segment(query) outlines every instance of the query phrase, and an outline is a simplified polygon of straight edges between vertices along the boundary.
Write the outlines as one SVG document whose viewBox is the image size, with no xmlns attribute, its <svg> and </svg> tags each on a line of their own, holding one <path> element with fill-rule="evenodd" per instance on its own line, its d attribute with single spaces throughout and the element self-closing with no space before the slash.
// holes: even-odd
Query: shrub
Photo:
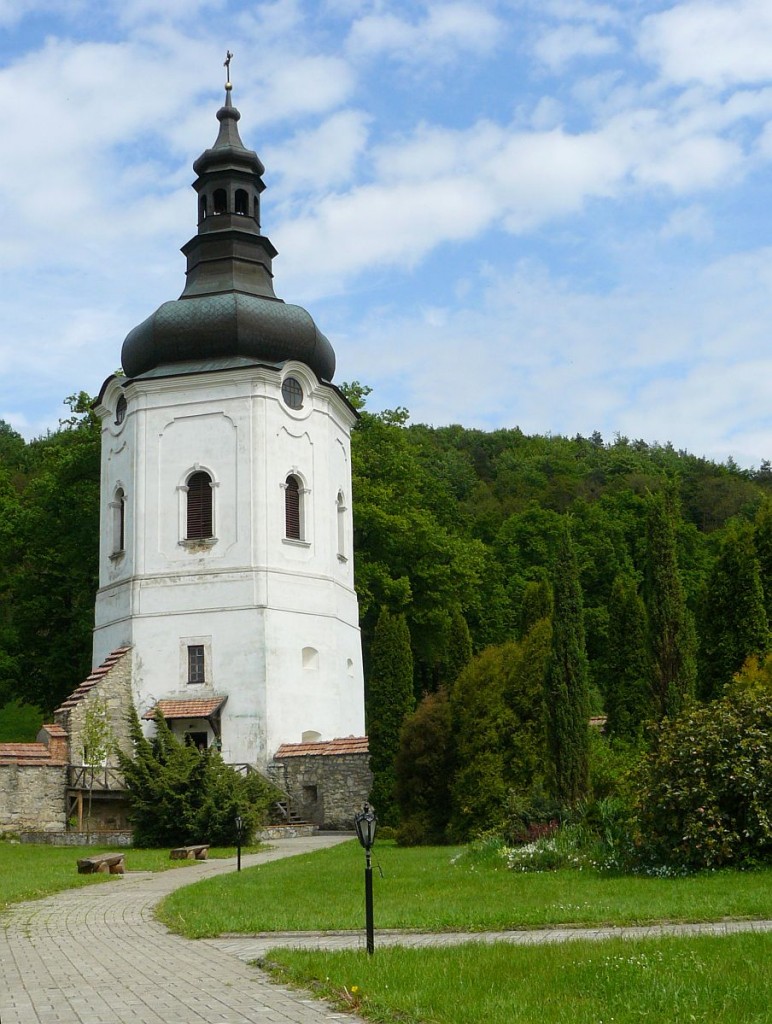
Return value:
<svg viewBox="0 0 772 1024">
<path fill-rule="evenodd" d="M 761 691 L 737 689 L 709 705 L 691 707 L 672 722 L 665 721 L 658 729 L 653 750 L 644 757 L 637 780 L 634 813 L 635 841 L 644 863 L 673 868 L 691 870 L 725 866 L 750 866 L 772 860 L 772 696 Z"/>
<path fill-rule="evenodd" d="M 258 776 L 241 776 L 223 762 L 219 754 L 212 749 L 201 751 L 176 739 L 162 715 L 156 714 L 156 734 L 151 742 L 145 738 L 135 711 L 129 722 L 134 746 L 134 758 L 118 752 L 129 795 L 130 815 L 136 846 L 158 847 L 207 842 L 217 845 L 234 845 L 237 838 L 235 818 L 242 817 L 245 836 L 250 836 L 263 819 L 274 789 Z"/>
</svg>

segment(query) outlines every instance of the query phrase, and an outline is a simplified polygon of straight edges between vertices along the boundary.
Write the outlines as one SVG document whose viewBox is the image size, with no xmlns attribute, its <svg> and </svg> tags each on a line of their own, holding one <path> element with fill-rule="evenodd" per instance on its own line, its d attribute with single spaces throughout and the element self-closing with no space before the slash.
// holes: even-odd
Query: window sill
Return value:
<svg viewBox="0 0 772 1024">
<path fill-rule="evenodd" d="M 113 562 L 119 562 L 124 558 L 126 553 L 124 548 L 123 550 L 113 552 L 109 556 L 109 560 Z"/>
<path fill-rule="evenodd" d="M 337 556 L 338 561 L 343 564 L 347 563 L 348 561 L 348 557 L 344 555 L 339 553 Z"/>
<path fill-rule="evenodd" d="M 312 544 L 308 541 L 292 538 L 282 537 L 282 543 L 291 546 L 303 548 L 310 548 Z"/>
<path fill-rule="evenodd" d="M 178 545 L 190 551 L 198 551 L 210 549 L 216 545 L 218 541 L 216 537 L 211 538 L 189 539 L 183 539 L 178 542 Z"/>
</svg>

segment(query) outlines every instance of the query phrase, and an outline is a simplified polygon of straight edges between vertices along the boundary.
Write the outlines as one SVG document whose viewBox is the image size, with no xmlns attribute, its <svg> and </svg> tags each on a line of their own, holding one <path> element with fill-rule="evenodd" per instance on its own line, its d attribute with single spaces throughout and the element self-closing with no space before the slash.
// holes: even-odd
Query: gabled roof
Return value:
<svg viewBox="0 0 772 1024">
<path fill-rule="evenodd" d="M 326 756 L 350 754 L 365 754 L 369 752 L 367 737 L 346 737 L 326 741 L 299 743 L 290 743 L 282 744 L 274 755 L 274 759 L 299 756 Z"/>
<path fill-rule="evenodd" d="M 104 677 L 129 651 L 131 647 L 125 646 L 113 651 L 100 666 L 93 670 L 91 674 L 69 696 L 56 711 L 55 714 L 69 711 L 84 699 L 89 693 Z"/>
<path fill-rule="evenodd" d="M 227 700 L 227 696 L 217 696 L 210 699 L 195 698 L 178 700 L 159 700 L 153 707 L 143 714 L 142 718 L 146 720 L 152 719 L 156 710 L 160 710 L 165 719 L 209 718 L 219 711 Z"/>
</svg>

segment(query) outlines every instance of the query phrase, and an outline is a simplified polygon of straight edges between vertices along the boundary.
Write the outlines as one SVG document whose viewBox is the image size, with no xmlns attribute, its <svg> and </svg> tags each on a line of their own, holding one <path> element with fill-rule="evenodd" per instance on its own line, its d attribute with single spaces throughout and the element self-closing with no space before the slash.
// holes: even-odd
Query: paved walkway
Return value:
<svg viewBox="0 0 772 1024">
<path fill-rule="evenodd" d="M 191 941 L 172 934 L 154 920 L 153 909 L 161 898 L 178 887 L 235 869 L 235 859 L 206 861 L 189 868 L 158 873 L 131 873 L 108 884 L 72 890 L 38 901 L 15 905 L 0 920 L 0 1024 L 320 1024 L 332 1021 L 362 1024 L 360 1017 L 330 1009 L 327 1005 L 271 982 L 248 963 L 278 945 L 335 949 L 364 948 L 362 932 L 266 934 Z M 407 933 L 377 930 L 376 945 L 445 946 L 471 941 L 534 944 L 584 938 L 649 937 L 661 934 L 726 934 L 739 931 L 772 931 L 772 920 L 698 925 L 671 925 L 634 928 L 555 929 L 489 933 Z M 316 836 L 271 842 L 269 851 L 243 857 L 245 867 L 334 845 L 348 836 Z"/>
<path fill-rule="evenodd" d="M 153 908 L 164 895 L 183 885 L 235 869 L 235 859 L 225 861 L 211 860 L 187 868 L 159 873 L 130 873 L 107 884 L 71 890 L 37 901 L 16 905 L 0 918 L 0 1021 L 5 1024 L 250 1024 L 319 1024 L 332 1021 L 358 1022 L 358 1016 L 333 1011 L 322 1003 L 278 985 L 225 950 L 175 936 L 153 919 Z M 349 837 L 320 836 L 272 842 L 270 851 L 242 858 L 244 867 L 336 844 Z"/>
</svg>

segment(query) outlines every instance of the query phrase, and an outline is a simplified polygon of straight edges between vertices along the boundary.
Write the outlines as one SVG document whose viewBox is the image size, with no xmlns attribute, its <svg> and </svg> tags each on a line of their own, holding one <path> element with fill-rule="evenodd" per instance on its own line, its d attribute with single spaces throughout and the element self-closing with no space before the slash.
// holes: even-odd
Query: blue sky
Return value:
<svg viewBox="0 0 772 1024">
<path fill-rule="evenodd" d="M 414 421 L 491 428 L 517 426 L 529 433 L 626 435 L 756 467 L 772 450 L 772 0 L 625 0 L 600 4 L 581 0 L 440 0 L 436 2 L 167 0 L 0 0 L 0 416 L 29 438 L 58 423 L 64 396 L 81 389 L 94 393 L 117 365 L 127 331 L 184 287 L 184 259 L 177 250 L 196 231 L 192 160 L 215 139 L 227 48 L 233 51 L 232 76 L 242 136 L 266 164 L 263 229 L 280 251 L 274 265 L 277 295 L 308 308 L 337 350 L 337 382 L 357 379 L 373 388 L 371 408 L 407 406 Z"/>
</svg>

